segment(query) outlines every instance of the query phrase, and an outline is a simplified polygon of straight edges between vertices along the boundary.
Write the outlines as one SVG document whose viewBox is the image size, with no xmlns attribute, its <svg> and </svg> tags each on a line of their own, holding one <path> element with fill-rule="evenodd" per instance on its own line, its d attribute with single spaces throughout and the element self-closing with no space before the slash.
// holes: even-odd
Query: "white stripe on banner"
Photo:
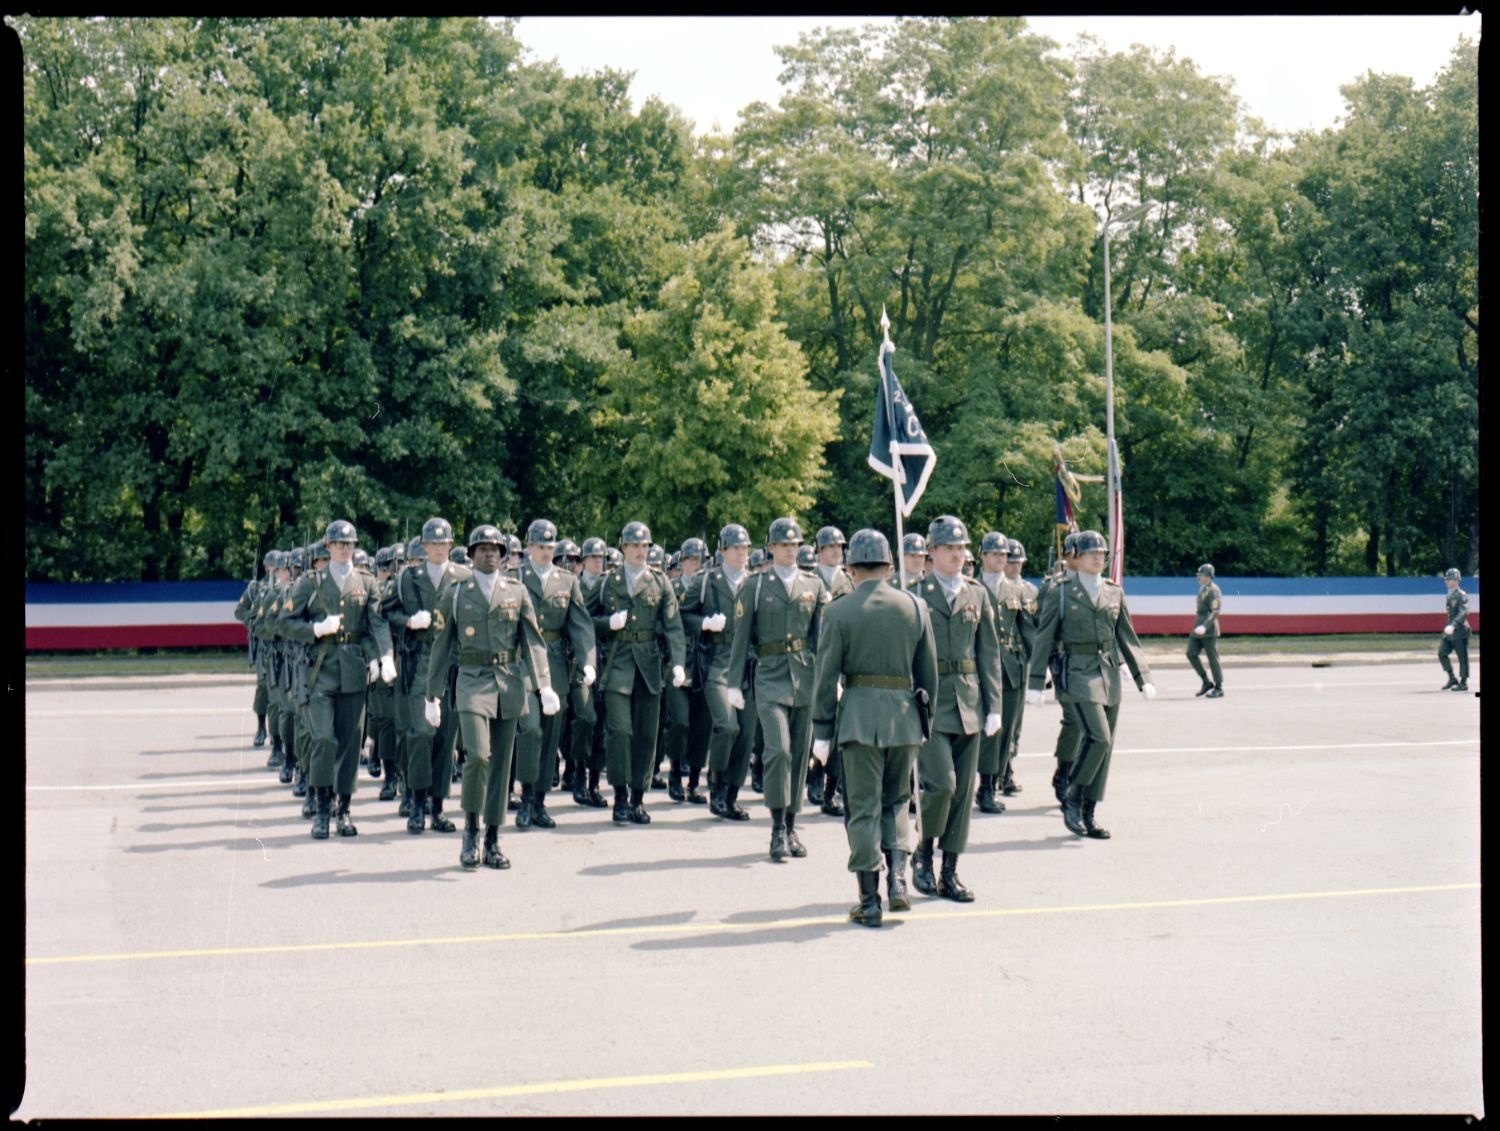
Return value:
<svg viewBox="0 0 1500 1131">
<path fill-rule="evenodd" d="M 25 611 L 25 626 L 29 628 L 185 625 L 232 625 L 238 623 L 234 616 L 235 602 L 129 602 L 104 604 L 27 604 Z"/>
<path fill-rule="evenodd" d="M 1443 619 L 1446 615 L 1442 600 L 1423 595 L 1409 596 L 1368 594 L 1345 596 L 1320 595 L 1302 596 L 1240 596 L 1225 594 L 1220 615 L 1258 615 L 1332 616 L 1359 614 L 1378 614 L 1397 615 L 1430 614 Z M 1187 595 L 1159 596 L 1136 596 L 1129 593 L 1127 583 L 1127 598 L 1132 615 L 1196 615 L 1196 591 Z M 1469 611 L 1471 615 L 1479 612 L 1478 596 L 1470 596 Z"/>
</svg>

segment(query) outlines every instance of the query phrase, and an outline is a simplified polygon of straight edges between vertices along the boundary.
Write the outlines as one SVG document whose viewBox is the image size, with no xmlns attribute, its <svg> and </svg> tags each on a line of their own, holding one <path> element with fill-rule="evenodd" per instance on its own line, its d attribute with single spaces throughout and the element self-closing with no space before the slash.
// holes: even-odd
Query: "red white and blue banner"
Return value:
<svg viewBox="0 0 1500 1131">
<path fill-rule="evenodd" d="M 234 608 L 247 587 L 244 581 L 206 581 L 75 584 L 26 584 L 25 629 L 27 651 L 48 650 L 86 650 L 204 646 L 234 647 L 247 645 L 247 629 L 234 616 Z"/>
</svg>

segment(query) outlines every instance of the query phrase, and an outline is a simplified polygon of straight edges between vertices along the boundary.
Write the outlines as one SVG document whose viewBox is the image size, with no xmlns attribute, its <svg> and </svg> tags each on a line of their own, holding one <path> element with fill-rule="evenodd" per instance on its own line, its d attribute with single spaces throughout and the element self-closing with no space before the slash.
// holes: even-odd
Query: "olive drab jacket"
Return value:
<svg viewBox="0 0 1500 1131">
<path fill-rule="evenodd" d="M 1119 704 L 1122 690 L 1119 668 L 1122 658 L 1131 671 L 1138 688 L 1150 679 L 1150 669 L 1128 612 L 1122 587 L 1101 576 L 1097 605 L 1076 574 L 1054 586 L 1039 602 L 1039 620 L 1029 672 L 1029 688 L 1040 691 L 1047 673 L 1047 662 L 1055 647 L 1065 655 L 1068 690 L 1058 689 L 1058 701 L 1096 702 L 1112 706 Z"/>
<path fill-rule="evenodd" d="M 351 566 L 342 589 L 335 582 L 329 567 L 304 573 L 291 587 L 281 605 L 278 621 L 284 639 L 313 646 L 309 667 L 308 689 L 326 694 L 363 692 L 368 685 L 368 663 L 392 652 L 390 633 L 380 606 L 379 588 L 373 577 Z M 343 616 L 338 632 L 319 638 L 314 635 L 314 623 L 330 615 Z"/>
<path fill-rule="evenodd" d="M 437 658 L 456 650 L 458 666 L 455 709 L 488 719 L 520 717 L 526 712 L 530 677 L 534 676 L 540 686 L 551 686 L 547 648 L 525 585 L 497 570 L 489 601 L 474 574 L 445 587 L 440 606 L 433 614 L 434 637 L 429 650 Z M 423 685 L 427 699 L 440 699 L 447 682 L 447 664 L 431 663 Z"/>
<path fill-rule="evenodd" d="M 741 586 L 734 610 L 735 630 L 730 661 L 724 678 L 729 687 L 741 686 L 748 656 L 753 652 L 757 659 L 755 675 L 755 696 L 758 703 L 802 708 L 812 703 L 814 663 L 822 617 L 831 597 L 818 576 L 798 571 L 789 590 L 775 571 L 749 577 Z"/>
<path fill-rule="evenodd" d="M 690 634 L 697 634 L 704 666 L 704 681 L 727 685 L 727 677 L 739 620 L 736 608 L 736 594 L 721 567 L 711 567 L 696 574 L 682 594 L 680 609 L 685 629 Z M 704 618 L 720 613 L 726 616 L 725 626 L 719 633 L 702 633 L 701 625 Z M 741 581 L 740 593 L 753 583 L 753 577 L 747 571 Z"/>
<path fill-rule="evenodd" d="M 832 740 L 838 747 L 851 742 L 875 747 L 918 746 L 924 742 L 914 690 L 923 689 L 931 699 L 938 694 L 937 649 L 926 601 L 878 579 L 868 579 L 826 610 L 817 655 L 812 706 L 813 738 Z M 862 685 L 856 676 L 872 676 L 896 683 L 909 680 L 909 687 Z M 846 686 L 841 701 L 837 692 L 841 677 Z"/>
<path fill-rule="evenodd" d="M 437 667 L 446 675 L 452 659 L 448 651 L 435 651 L 434 646 L 446 616 L 441 610 L 446 606 L 446 597 L 453 587 L 472 578 L 473 568 L 450 561 L 445 562 L 437 585 L 433 585 L 426 562 L 419 562 L 403 571 L 398 580 L 395 606 L 391 614 L 405 634 L 406 653 L 404 660 L 411 670 L 409 676 L 403 675 L 401 685 L 418 694 L 423 694 L 431 667 Z M 432 614 L 431 624 L 425 629 L 413 630 L 408 627 L 409 618 L 422 610 Z M 433 663 L 434 655 L 440 659 Z"/>
<path fill-rule="evenodd" d="M 588 610 L 593 614 L 596 637 L 603 641 L 603 667 L 599 675 L 600 690 L 630 693 L 634 686 L 634 673 L 638 670 L 653 696 L 663 690 L 661 650 L 658 641 L 666 640 L 669 666 L 686 666 L 685 637 L 678 602 L 671 583 L 664 572 L 650 565 L 643 568 L 634 596 L 630 594 L 624 567 L 610 572 L 596 588 Z M 617 632 L 609 628 L 610 617 L 620 610 L 629 614 L 625 627 Z"/>
<path fill-rule="evenodd" d="M 936 650 L 939 684 L 932 701 L 933 730 L 949 734 L 977 734 L 987 713 L 1000 713 L 1002 692 L 999 648 L 991 596 L 981 582 L 962 577 L 951 609 L 941 584 L 932 576 L 921 582 L 917 593 L 926 603 Z"/>
<path fill-rule="evenodd" d="M 528 592 L 547 646 L 552 688 L 561 697 L 567 696 L 570 676 L 570 661 L 580 667 L 587 665 L 598 669 L 594 623 L 585 605 L 577 577 L 560 566 L 554 566 L 544 582 L 532 561 L 527 557 L 518 574 Z"/>
<path fill-rule="evenodd" d="M 1200 587 L 1197 597 L 1195 628 L 1202 626 L 1206 630 L 1201 634 L 1203 638 L 1211 638 L 1220 636 L 1218 620 L 1222 601 L 1222 593 L 1216 583 L 1211 582 L 1207 585 Z"/>
<path fill-rule="evenodd" d="M 1456 587 L 1446 595 L 1446 607 L 1447 623 L 1454 626 L 1453 639 L 1468 639 L 1470 634 L 1468 619 L 1468 594 L 1460 588 Z"/>
</svg>

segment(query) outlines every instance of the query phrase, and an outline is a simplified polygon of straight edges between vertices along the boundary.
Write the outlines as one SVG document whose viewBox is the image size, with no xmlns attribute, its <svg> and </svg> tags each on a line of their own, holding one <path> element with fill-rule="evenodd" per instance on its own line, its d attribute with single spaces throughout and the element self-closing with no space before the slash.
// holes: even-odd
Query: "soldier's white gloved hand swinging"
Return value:
<svg viewBox="0 0 1500 1131">
<path fill-rule="evenodd" d="M 313 627 L 314 635 L 318 638 L 335 633 L 339 630 L 343 614 L 332 614 L 314 623 Z"/>
<path fill-rule="evenodd" d="M 1194 626 L 1193 633 L 1196 636 L 1204 636 L 1206 632 L 1206 626 L 1202 625 Z"/>
<path fill-rule="evenodd" d="M 739 687 L 732 687 L 727 690 L 726 697 L 727 701 L 732 708 L 736 710 L 741 710 L 745 709 L 745 700 L 743 692 Z"/>
<path fill-rule="evenodd" d="M 380 674 L 383 681 L 388 684 L 394 683 L 397 674 L 392 655 L 383 655 L 379 661 Z"/>
<path fill-rule="evenodd" d="M 672 686 L 675 688 L 680 688 L 684 686 L 689 682 L 683 666 L 679 665 L 674 665 L 672 671 Z"/>
<path fill-rule="evenodd" d="M 584 664 L 582 672 L 584 686 L 592 686 L 595 682 L 597 677 L 595 670 L 592 665 Z"/>
<path fill-rule="evenodd" d="M 1455 625 L 1449 624 L 1445 626 L 1443 631 L 1445 636 L 1452 636 L 1455 630 Z"/>
<path fill-rule="evenodd" d="M 555 715 L 560 709 L 560 699 L 556 692 L 550 687 L 544 687 L 539 690 L 539 695 L 542 713 L 548 716 Z"/>
<path fill-rule="evenodd" d="M 368 682 L 372 684 L 379 678 L 381 673 L 379 660 L 371 660 L 368 666 Z"/>
<path fill-rule="evenodd" d="M 725 613 L 720 612 L 710 616 L 704 617 L 701 624 L 702 630 L 708 632 L 719 632 L 723 630 L 727 622 L 727 617 Z"/>
<path fill-rule="evenodd" d="M 992 737 L 1000 731 L 1002 724 L 1002 716 L 997 713 L 991 713 L 986 716 L 983 727 L 983 732 L 986 737 Z"/>
<path fill-rule="evenodd" d="M 1040 690 L 1028 690 L 1025 697 L 1027 705 L 1038 705 L 1042 703 L 1043 699 L 1043 692 Z"/>
<path fill-rule="evenodd" d="M 841 701 L 844 691 L 844 685 L 841 679 L 836 685 L 836 702 Z"/>
<path fill-rule="evenodd" d="M 815 739 L 813 745 L 813 754 L 820 759 L 825 759 L 829 753 L 831 744 L 830 740 L 826 739 Z"/>
<path fill-rule="evenodd" d="M 438 699 L 426 699 L 424 709 L 424 716 L 429 726 L 436 728 L 441 725 L 441 707 Z"/>
<path fill-rule="evenodd" d="M 418 631 L 428 628 L 431 624 L 432 619 L 430 611 L 425 610 L 420 610 L 407 619 L 407 628 L 414 631 Z"/>
<path fill-rule="evenodd" d="M 620 610 L 611 615 L 609 622 L 610 630 L 617 631 L 623 629 L 627 622 L 629 614 L 627 610 Z"/>
<path fill-rule="evenodd" d="M 1147 700 L 1153 700 L 1157 695 L 1156 689 L 1152 683 L 1147 682 L 1142 685 L 1141 691 Z"/>
</svg>

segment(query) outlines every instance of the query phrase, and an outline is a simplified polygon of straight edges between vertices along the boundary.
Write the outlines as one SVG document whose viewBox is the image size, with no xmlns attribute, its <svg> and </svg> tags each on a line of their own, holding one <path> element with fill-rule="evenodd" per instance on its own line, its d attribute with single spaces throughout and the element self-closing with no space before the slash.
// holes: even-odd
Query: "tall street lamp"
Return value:
<svg viewBox="0 0 1500 1131">
<path fill-rule="evenodd" d="M 1106 338 L 1106 416 L 1109 459 L 1106 478 L 1107 490 L 1108 539 L 1111 550 L 1115 549 L 1116 525 L 1115 501 L 1119 491 L 1119 472 L 1114 433 L 1114 398 L 1112 344 L 1112 308 L 1110 254 L 1110 227 L 1134 220 L 1144 215 L 1155 206 L 1155 202 L 1145 202 L 1122 210 L 1107 217 L 1103 223 L 1104 307 Z"/>
</svg>

